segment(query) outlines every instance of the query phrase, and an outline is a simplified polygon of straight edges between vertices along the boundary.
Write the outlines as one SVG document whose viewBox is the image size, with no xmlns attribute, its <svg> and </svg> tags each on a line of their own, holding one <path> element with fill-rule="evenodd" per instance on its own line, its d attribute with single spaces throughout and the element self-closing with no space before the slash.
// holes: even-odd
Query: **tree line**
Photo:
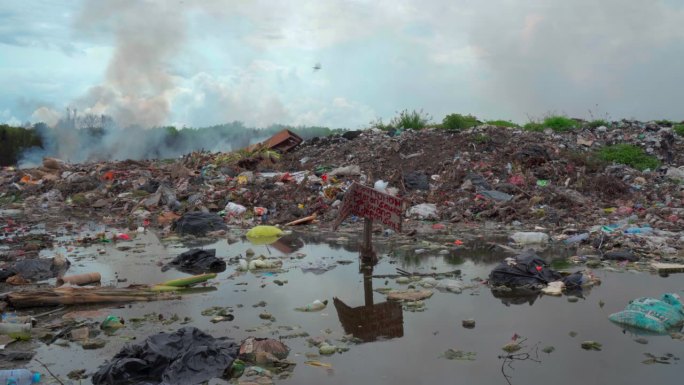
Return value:
<svg viewBox="0 0 684 385">
<path fill-rule="evenodd" d="M 46 156 L 54 156 L 60 140 L 68 136 L 71 141 L 77 140 L 79 147 L 106 148 L 112 137 L 119 136 L 134 137 L 147 144 L 151 151 L 145 151 L 148 157 L 165 157 L 181 155 L 197 150 L 219 151 L 226 152 L 244 147 L 267 138 L 283 129 L 289 129 L 305 139 L 344 132 L 343 130 L 317 126 L 304 126 L 294 127 L 278 124 L 263 128 L 248 127 L 239 121 L 202 128 L 164 126 L 151 128 L 132 127 L 120 128 L 108 117 L 76 116 L 69 113 L 69 116 L 59 121 L 55 127 L 49 127 L 43 123 L 38 123 L 31 126 L 15 127 L 4 124 L 0 126 L 0 166 L 16 165 L 21 159 L 23 152 L 30 149 L 41 149 L 40 154 Z"/>
<path fill-rule="evenodd" d="M 16 164 L 22 151 L 32 147 L 42 147 L 42 141 L 38 131 L 31 127 L 15 127 L 4 124 L 0 124 L 0 166 L 7 166 Z"/>
</svg>

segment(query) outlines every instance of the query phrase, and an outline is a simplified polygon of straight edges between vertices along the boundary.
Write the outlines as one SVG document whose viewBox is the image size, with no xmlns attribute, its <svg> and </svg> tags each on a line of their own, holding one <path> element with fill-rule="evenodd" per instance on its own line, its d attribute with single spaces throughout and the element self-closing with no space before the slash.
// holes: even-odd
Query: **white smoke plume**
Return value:
<svg viewBox="0 0 684 385">
<path fill-rule="evenodd" d="M 122 128 L 135 125 L 145 127 L 157 126 L 166 122 L 170 111 L 171 100 L 175 87 L 169 64 L 180 52 L 186 37 L 186 20 L 176 2 L 140 0 L 87 1 L 76 25 L 77 32 L 96 34 L 106 31 L 113 34 L 115 41 L 115 49 L 108 66 L 103 84 L 92 87 L 84 96 L 75 102 L 76 106 L 86 113 L 111 116 Z"/>
</svg>

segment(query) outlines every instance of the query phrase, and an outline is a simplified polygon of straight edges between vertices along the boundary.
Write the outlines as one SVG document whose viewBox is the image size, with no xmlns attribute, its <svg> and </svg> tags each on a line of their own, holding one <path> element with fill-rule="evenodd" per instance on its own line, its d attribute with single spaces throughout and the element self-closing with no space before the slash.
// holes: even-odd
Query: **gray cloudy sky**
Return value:
<svg viewBox="0 0 684 385">
<path fill-rule="evenodd" d="M 208 0 L 2 0 L 0 10 L 0 122 L 55 121 L 68 105 L 81 111 L 110 114 L 122 124 L 202 126 L 237 120 L 256 126 L 278 123 L 358 128 L 379 117 L 389 120 L 399 109 L 422 109 L 439 121 L 447 112 L 471 113 L 485 119 L 511 119 L 520 123 L 552 112 L 590 119 L 590 109 L 595 118 L 684 119 L 684 72 L 681 68 L 684 54 L 684 0 L 347 0 L 284 1 Z M 313 71 L 314 64 L 321 63 L 322 70 Z"/>
</svg>

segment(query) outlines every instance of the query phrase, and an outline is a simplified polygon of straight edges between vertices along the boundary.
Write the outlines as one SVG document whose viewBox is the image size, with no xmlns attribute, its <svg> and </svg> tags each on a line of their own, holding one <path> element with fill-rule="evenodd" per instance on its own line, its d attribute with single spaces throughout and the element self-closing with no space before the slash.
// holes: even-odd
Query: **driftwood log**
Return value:
<svg viewBox="0 0 684 385">
<path fill-rule="evenodd" d="M 14 308 L 42 307 L 64 305 L 95 304 L 110 303 L 123 303 L 141 301 L 148 301 L 177 299 L 181 296 L 169 293 L 159 293 L 150 291 L 147 286 L 141 287 L 132 286 L 127 288 L 87 287 L 63 287 L 51 289 L 44 289 L 28 291 L 20 291 L 7 294 L 6 299 Z"/>
</svg>

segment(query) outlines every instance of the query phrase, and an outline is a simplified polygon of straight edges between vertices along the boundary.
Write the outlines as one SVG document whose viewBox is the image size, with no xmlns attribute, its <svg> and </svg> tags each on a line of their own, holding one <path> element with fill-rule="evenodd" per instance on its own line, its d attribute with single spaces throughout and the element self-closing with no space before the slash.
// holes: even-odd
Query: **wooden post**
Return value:
<svg viewBox="0 0 684 385">
<path fill-rule="evenodd" d="M 364 292 L 365 306 L 373 308 L 373 287 L 372 283 L 373 265 L 362 263 L 363 274 Z"/>
<path fill-rule="evenodd" d="M 372 219 L 364 218 L 363 243 L 361 253 L 361 258 L 364 263 L 369 263 L 374 264 L 376 261 L 376 255 L 373 250 L 372 239 L 372 235 L 373 223 Z"/>
</svg>

